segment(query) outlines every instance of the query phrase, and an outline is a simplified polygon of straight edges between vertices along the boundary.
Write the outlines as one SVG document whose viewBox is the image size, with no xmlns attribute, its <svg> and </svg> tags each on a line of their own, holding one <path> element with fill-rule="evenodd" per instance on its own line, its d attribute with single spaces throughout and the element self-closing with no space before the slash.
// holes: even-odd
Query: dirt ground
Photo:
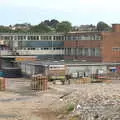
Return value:
<svg viewBox="0 0 120 120">
<path fill-rule="evenodd" d="M 58 119 L 65 120 L 70 120 L 69 117 L 63 117 L 61 118 L 59 111 L 61 109 L 65 108 L 66 105 L 68 105 L 68 103 L 72 103 L 76 105 L 76 103 L 82 101 L 86 100 L 86 98 L 91 98 L 91 96 L 102 95 L 104 94 L 104 96 L 109 94 L 112 96 L 120 96 L 120 82 L 119 84 L 115 84 L 111 83 L 107 84 L 100 83 L 94 84 L 87 84 L 79 85 L 75 84 L 67 85 L 55 85 L 51 83 L 49 83 L 49 89 L 46 91 L 35 91 L 31 90 L 30 85 L 31 80 L 22 78 L 18 78 L 20 79 L 6 79 L 6 90 L 0 92 L 0 120 L 60 120 Z M 80 119 L 76 119 L 74 120 L 78 120 Z"/>
</svg>

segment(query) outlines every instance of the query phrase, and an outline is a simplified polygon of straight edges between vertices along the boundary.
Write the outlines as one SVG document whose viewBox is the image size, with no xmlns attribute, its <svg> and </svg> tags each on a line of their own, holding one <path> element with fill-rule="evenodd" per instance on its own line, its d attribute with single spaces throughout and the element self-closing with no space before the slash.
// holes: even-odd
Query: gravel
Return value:
<svg viewBox="0 0 120 120">
<path fill-rule="evenodd" d="M 62 102 L 60 103 L 66 105 L 70 104 L 74 104 L 74 109 L 68 116 L 67 114 L 65 120 L 69 119 L 74 116 L 78 116 L 78 120 L 120 120 L 120 84 L 109 84 L 100 83 L 96 84 L 84 84 L 77 86 L 79 85 L 77 85 L 73 87 L 71 84 L 71 88 L 75 88 L 77 89 L 69 95 L 64 97 Z"/>
<path fill-rule="evenodd" d="M 20 85 L 19 89 L 17 89 L 17 93 L 15 88 L 13 87 L 15 90 L 15 92 L 11 92 L 7 91 L 0 92 L 0 120 L 40 120 L 41 117 L 45 117 L 41 120 L 56 120 L 56 111 L 57 113 L 57 118 L 61 120 L 120 120 L 120 84 L 106 83 L 95 83 L 89 84 L 91 83 L 87 84 L 82 84 L 76 85 L 78 84 L 64 85 L 56 85 L 50 84 L 49 87 L 52 88 L 45 92 L 36 92 L 33 94 L 30 93 L 33 91 L 28 90 L 26 93 L 28 94 L 21 94 L 21 92 L 25 89 L 21 89 L 23 85 L 24 84 Z M 64 110 L 68 110 L 69 105 L 73 105 L 75 109 L 64 114 L 63 112 Z M 74 118 L 74 116 L 78 116 L 74 119 L 70 118 Z M 26 89 L 26 84 L 25 87 Z M 27 93 L 29 92 L 30 94 Z M 58 110 L 63 110 L 61 111 Z"/>
</svg>

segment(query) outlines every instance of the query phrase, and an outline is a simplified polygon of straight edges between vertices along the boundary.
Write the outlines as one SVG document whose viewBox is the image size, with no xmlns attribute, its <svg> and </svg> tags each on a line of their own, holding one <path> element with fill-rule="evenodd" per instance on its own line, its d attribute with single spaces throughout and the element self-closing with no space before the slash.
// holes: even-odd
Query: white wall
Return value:
<svg viewBox="0 0 120 120">
<path fill-rule="evenodd" d="M 107 66 L 96 66 L 92 65 L 94 66 L 74 66 L 68 67 L 68 72 L 69 74 L 77 72 L 87 72 L 91 74 L 97 73 L 96 72 L 97 69 L 103 69 L 106 73 L 107 71 Z"/>
<path fill-rule="evenodd" d="M 55 54 L 60 55 L 64 55 L 64 50 L 17 50 L 17 52 L 21 55 L 52 55 L 50 54 L 55 55 L 57 55 Z"/>
<path fill-rule="evenodd" d="M 12 52 L 8 50 L 0 50 L 0 55 L 12 55 Z"/>
</svg>

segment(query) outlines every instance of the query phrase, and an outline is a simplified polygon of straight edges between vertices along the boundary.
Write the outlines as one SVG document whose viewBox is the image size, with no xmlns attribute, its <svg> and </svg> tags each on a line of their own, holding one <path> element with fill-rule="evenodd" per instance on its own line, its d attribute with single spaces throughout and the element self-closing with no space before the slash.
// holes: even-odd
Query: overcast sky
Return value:
<svg viewBox="0 0 120 120">
<path fill-rule="evenodd" d="M 120 23 L 120 0 L 0 0 L 0 25 L 13 25 L 16 23 L 22 23 L 27 22 L 33 24 L 37 24 L 47 19 L 51 20 L 52 19 L 56 19 L 60 21 L 68 20 L 69 21 L 74 25 L 88 24 L 92 24 L 96 25 L 98 21 L 103 21 L 109 24 L 116 23 Z"/>
</svg>

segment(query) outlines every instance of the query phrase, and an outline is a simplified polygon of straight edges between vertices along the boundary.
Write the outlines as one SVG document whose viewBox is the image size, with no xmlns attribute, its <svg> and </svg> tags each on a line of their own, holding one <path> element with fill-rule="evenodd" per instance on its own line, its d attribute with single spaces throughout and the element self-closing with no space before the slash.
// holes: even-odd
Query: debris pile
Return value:
<svg viewBox="0 0 120 120">
<path fill-rule="evenodd" d="M 69 95 L 64 97 L 62 102 L 67 105 L 69 103 L 74 105 L 74 109 L 72 112 L 71 111 L 67 117 L 67 114 L 65 119 L 68 120 L 73 117 L 76 116 L 77 116 L 77 119 L 74 120 L 120 120 L 120 85 L 118 84 L 104 84 L 100 83 L 102 84 L 84 85 L 82 85 L 78 87 L 76 87 L 76 91 L 73 92 Z"/>
</svg>

